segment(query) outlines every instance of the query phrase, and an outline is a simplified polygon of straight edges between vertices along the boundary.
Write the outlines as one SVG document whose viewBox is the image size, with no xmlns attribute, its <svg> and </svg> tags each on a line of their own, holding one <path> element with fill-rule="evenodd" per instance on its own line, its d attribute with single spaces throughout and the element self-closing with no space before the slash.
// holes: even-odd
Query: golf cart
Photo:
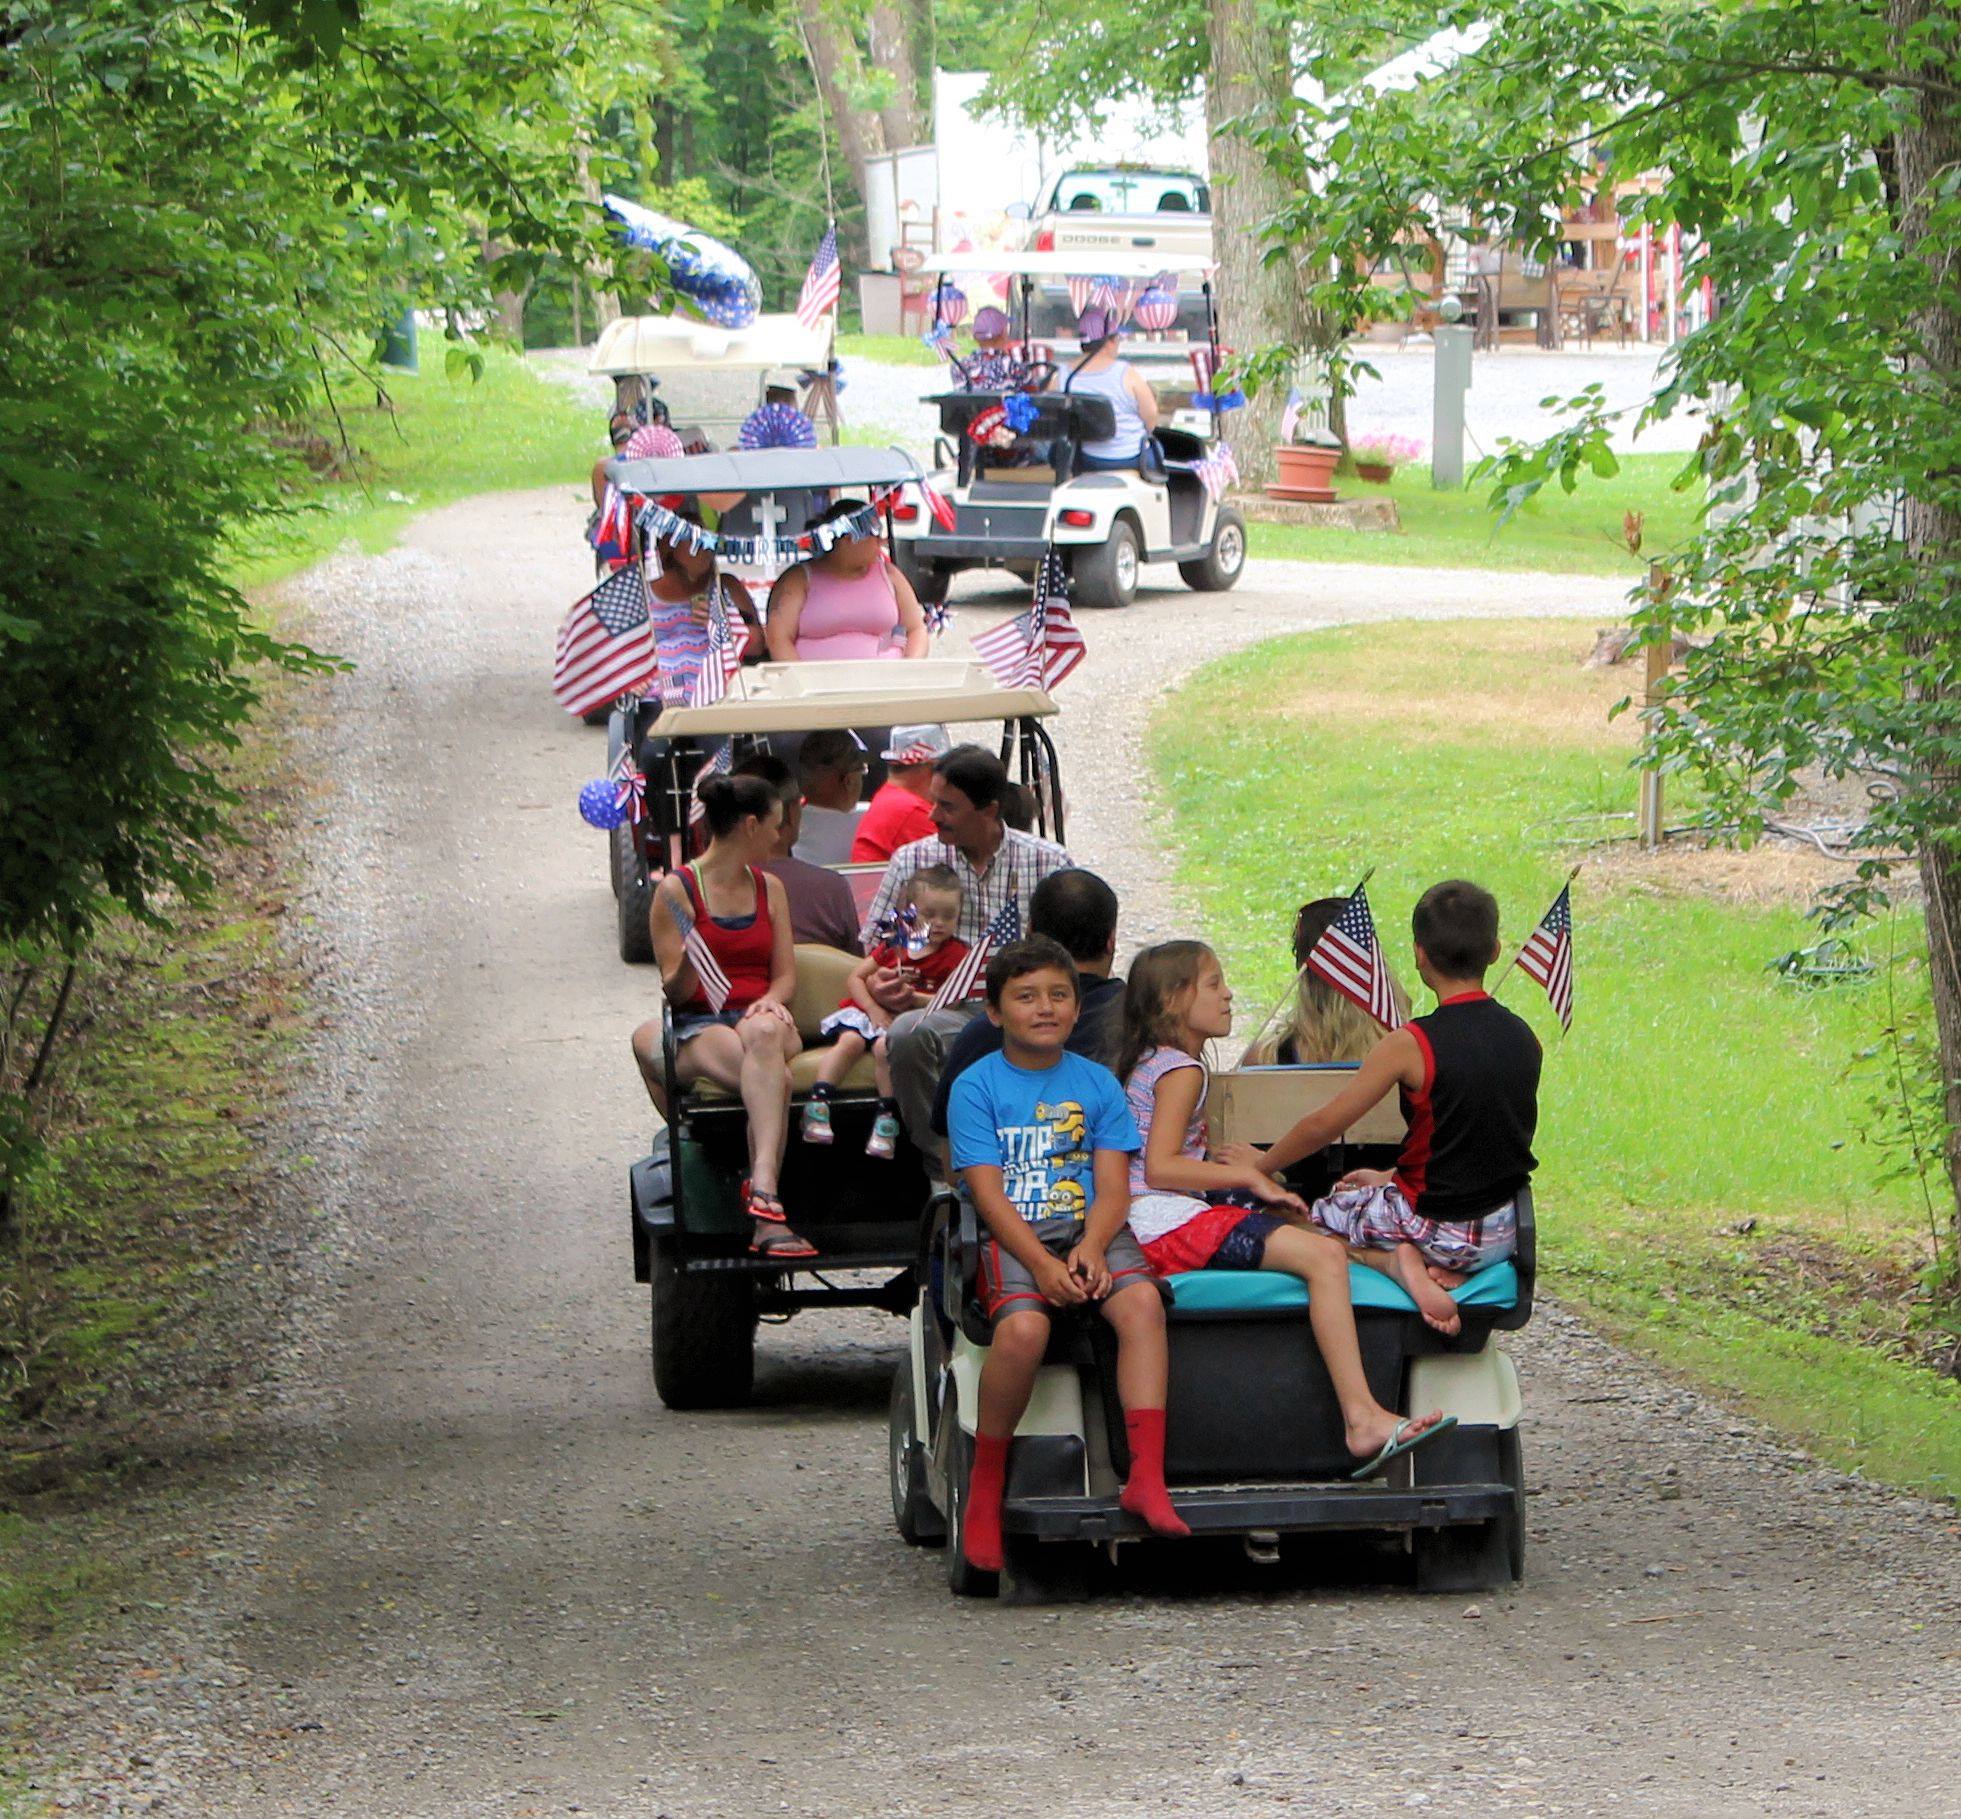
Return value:
<svg viewBox="0 0 1961 1819">
<path fill-rule="evenodd" d="M 1278 1271 L 1199 1270 L 1165 1279 L 1170 1360 L 1166 1471 L 1176 1508 L 1197 1537 L 1236 1539 L 1253 1559 L 1271 1564 L 1302 1537 L 1342 1530 L 1388 1533 L 1407 1556 L 1419 1589 L 1462 1592 L 1498 1588 L 1523 1576 L 1524 1498 L 1517 1377 L 1493 1335 L 1522 1327 L 1530 1317 L 1535 1279 L 1535 1229 L 1529 1192 L 1520 1194 L 1516 1257 L 1476 1273 L 1455 1291 L 1463 1330 L 1448 1339 L 1425 1324 L 1399 1283 L 1357 1264 L 1349 1270 L 1364 1366 L 1377 1400 L 1399 1413 L 1440 1408 L 1458 1424 L 1363 1481 L 1354 1481 L 1338 1405 L 1308 1325 L 1306 1283 Z M 970 1202 L 945 1195 L 930 1208 L 921 1251 L 928 1258 L 889 1401 L 888 1452 L 893 1513 L 900 1536 L 911 1545 L 942 1545 L 952 1592 L 1043 1602 L 1088 1595 L 1100 1570 L 1149 1532 L 1117 1502 L 1129 1461 L 1115 1379 L 1115 1344 L 1106 1322 L 1085 1310 L 1055 1313 L 1049 1353 L 1010 1451 L 1003 1519 L 1006 1566 L 1001 1575 L 975 1573 L 960 1551 L 961 1510 L 971 1463 L 979 1374 L 990 1338 L 977 1287 L 982 1230 Z M 1230 1140 L 1271 1141 L 1298 1117 L 1332 1099 L 1354 1074 L 1353 1065 L 1249 1067 L 1214 1080 L 1215 1122 Z M 1403 1134 L 1394 1106 L 1378 1106 L 1330 1149 L 1290 1172 L 1290 1184 L 1311 1200 L 1351 1167 L 1389 1165 Z"/>
<path fill-rule="evenodd" d="M 646 499 L 711 496 L 725 502 L 719 534 L 761 539 L 799 538 L 837 490 L 875 496 L 920 478 L 919 464 L 901 449 L 839 447 L 813 450 L 760 450 L 653 460 L 612 459 L 607 468 L 615 486 Z M 676 741 L 677 709 L 664 708 L 657 696 L 625 696 L 613 705 L 608 721 L 608 774 L 623 768 L 627 754 L 647 781 L 643 818 L 611 830 L 611 882 L 616 901 L 619 955 L 632 964 L 653 960 L 648 914 L 655 882 L 685 857 L 694 772 L 706 754 L 695 739 Z M 730 687 L 738 698 L 770 665 L 741 672 Z M 797 721 L 798 731 L 820 723 Z M 892 724 L 872 719 L 856 725 Z"/>
<path fill-rule="evenodd" d="M 1052 391 L 1023 392 L 1011 407 L 1028 422 L 1013 449 L 1003 451 L 975 441 L 976 422 L 997 423 L 1010 394 L 976 390 L 949 391 L 927 398 L 941 414 L 932 481 L 953 507 L 955 523 L 946 529 L 910 503 L 894 510 L 895 557 L 923 602 L 945 600 L 953 574 L 968 568 L 1002 567 L 1028 573 L 1052 544 L 1068 563 L 1076 605 L 1121 608 L 1134 600 L 1145 562 L 1175 562 L 1184 581 L 1197 591 L 1224 591 L 1239 580 L 1247 550 L 1244 519 L 1206 485 L 1205 465 L 1220 447 L 1220 415 L 1199 403 L 1198 371 L 1217 367 L 1216 345 L 1208 338 L 1195 365 L 1183 364 L 1196 345 L 1181 339 L 1166 350 L 1177 364 L 1160 365 L 1149 346 L 1126 346 L 1126 356 L 1152 381 L 1165 408 L 1147 470 L 1077 471 L 1081 447 L 1115 433 L 1112 407 L 1101 397 Z M 994 256 L 1008 265 L 1016 293 L 1022 357 L 1037 383 L 1054 371 L 1068 372 L 1075 356 L 1037 347 L 1029 327 L 1038 285 L 1086 274 L 1080 255 L 1026 253 Z M 1095 269 L 1105 282 L 1140 283 L 1170 267 L 1198 274 L 1209 322 L 1211 301 L 1210 264 L 1187 257 L 1110 254 Z M 942 285 L 951 271 L 971 268 L 974 254 L 925 261 Z"/>
<path fill-rule="evenodd" d="M 862 1151 L 878 1104 L 870 1057 L 861 1057 L 830 1103 L 836 1142 L 823 1147 L 800 1143 L 794 1135 L 822 1050 L 807 1048 L 792 1064 L 794 1097 L 780 1192 L 794 1227 L 819 1250 L 816 1259 L 789 1263 L 751 1256 L 739 1191 L 746 1168 L 746 1115 L 741 1101 L 710 1084 L 683 1085 L 677 1074 L 671 1010 L 663 1004 L 664 1085 L 669 1122 L 629 1174 L 633 1279 L 651 1285 L 653 1375 L 662 1402 L 677 1410 L 739 1405 L 750 1396 L 755 1322 L 813 1307 L 875 1307 L 905 1316 L 920 1298 L 919 1236 L 928 1183 L 918 1152 L 902 1138 L 893 1160 L 870 1159 Z M 732 739 L 739 752 L 776 734 L 937 722 L 978 732 L 977 721 L 995 727 L 1002 759 L 1037 802 L 1037 832 L 1059 840 L 1063 834 L 1055 750 L 1041 722 L 1057 710 L 1038 689 L 1003 689 L 978 661 L 927 659 L 902 663 L 846 661 L 758 666 L 738 679 L 729 697 L 708 707 L 674 709 L 657 723 L 658 746 L 647 765 L 649 819 L 667 830 L 662 849 L 679 854 L 695 777 L 711 746 Z M 836 949 L 800 942 L 792 1015 L 808 1043 L 840 1001 L 857 958 Z M 839 866 L 867 907 L 884 867 Z"/>
</svg>

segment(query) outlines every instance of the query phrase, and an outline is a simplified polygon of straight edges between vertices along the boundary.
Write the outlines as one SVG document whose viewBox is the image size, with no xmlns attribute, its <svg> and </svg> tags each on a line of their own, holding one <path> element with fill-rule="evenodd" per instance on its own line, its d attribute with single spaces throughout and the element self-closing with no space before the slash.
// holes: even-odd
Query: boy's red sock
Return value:
<svg viewBox="0 0 1961 1819">
<path fill-rule="evenodd" d="M 1011 1437 L 977 1433 L 966 1504 L 962 1514 L 963 1552 L 969 1564 L 978 1571 L 999 1572 L 1004 1566 L 1001 1526 L 1006 1461 Z"/>
<path fill-rule="evenodd" d="M 1119 1501 L 1125 1510 L 1142 1518 L 1155 1534 L 1167 1537 L 1189 1536 L 1190 1528 L 1176 1513 L 1170 1501 L 1164 1477 L 1165 1413 L 1162 1408 L 1126 1411 L 1126 1428 L 1131 1456 L 1131 1469 Z"/>
</svg>

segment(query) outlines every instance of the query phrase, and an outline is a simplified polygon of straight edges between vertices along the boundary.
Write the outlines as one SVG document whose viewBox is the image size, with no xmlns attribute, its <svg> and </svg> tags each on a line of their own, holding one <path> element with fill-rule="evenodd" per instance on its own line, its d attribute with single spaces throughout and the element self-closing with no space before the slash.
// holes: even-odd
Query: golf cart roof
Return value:
<svg viewBox="0 0 1961 1819">
<path fill-rule="evenodd" d="M 1133 249 L 1084 249 L 1054 252 L 983 250 L 927 256 L 918 269 L 922 275 L 984 274 L 990 276 L 1025 276 L 1038 279 L 1064 279 L 1072 276 L 1147 279 L 1163 275 L 1208 277 L 1216 268 L 1216 261 L 1203 255 L 1184 252 L 1151 252 Z"/>
<path fill-rule="evenodd" d="M 896 447 L 837 446 L 813 449 L 739 450 L 690 456 L 628 460 L 616 456 L 607 461 L 607 476 L 622 490 L 650 498 L 668 494 L 796 492 L 821 489 L 889 486 L 922 479 L 922 470 L 914 456 Z"/>
<path fill-rule="evenodd" d="M 671 708 L 662 713 L 658 726 L 663 734 L 702 736 L 933 723 L 956 724 L 1053 715 L 1057 710 L 1049 694 L 1037 688 L 1004 689 L 985 666 L 975 659 L 925 659 L 904 661 L 862 660 L 762 664 L 739 671 L 726 698 L 710 706 Z"/>
<path fill-rule="evenodd" d="M 747 329 L 731 330 L 678 315 L 619 318 L 603 330 L 587 364 L 589 372 L 614 376 L 692 372 L 754 372 L 821 367 L 829 355 L 828 329 L 809 329 L 789 313 L 760 315 Z"/>
</svg>

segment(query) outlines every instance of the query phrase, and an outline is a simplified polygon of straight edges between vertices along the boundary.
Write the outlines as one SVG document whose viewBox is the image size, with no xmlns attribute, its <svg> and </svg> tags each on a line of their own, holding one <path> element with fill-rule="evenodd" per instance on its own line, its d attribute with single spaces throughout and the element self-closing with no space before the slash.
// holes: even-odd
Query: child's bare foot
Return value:
<svg viewBox="0 0 1961 1819">
<path fill-rule="evenodd" d="M 1445 1268 L 1439 1265 L 1426 1262 L 1425 1269 L 1430 1279 L 1443 1289 L 1450 1290 L 1460 1286 L 1468 1279 L 1466 1273 Z"/>
<path fill-rule="evenodd" d="M 1405 1419 L 1377 1406 L 1361 1416 L 1345 1421 L 1345 1446 L 1355 1458 L 1372 1458 L 1398 1436 L 1399 1422 L 1402 1430 L 1400 1438 L 1413 1439 L 1425 1433 L 1441 1419 L 1441 1410 L 1432 1410 L 1426 1414 Z"/>
<path fill-rule="evenodd" d="M 1449 1293 L 1430 1278 L 1420 1253 L 1413 1246 L 1403 1245 L 1395 1253 L 1396 1275 L 1415 1302 L 1422 1317 L 1432 1328 L 1447 1336 L 1455 1335 L 1461 1329 L 1461 1315 Z"/>
</svg>

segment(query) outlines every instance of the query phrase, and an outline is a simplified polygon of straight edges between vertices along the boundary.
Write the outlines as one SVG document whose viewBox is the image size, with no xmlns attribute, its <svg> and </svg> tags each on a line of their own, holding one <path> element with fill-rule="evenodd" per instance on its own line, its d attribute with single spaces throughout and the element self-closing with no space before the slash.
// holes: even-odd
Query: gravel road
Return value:
<svg viewBox="0 0 1961 1819">
<path fill-rule="evenodd" d="M 756 1405 L 738 1414 L 671 1416 L 656 1402 L 646 1364 L 647 1295 L 629 1282 L 624 1175 L 649 1122 L 625 1043 L 655 988 L 613 958 L 604 848 L 572 812 L 576 788 L 601 767 L 600 737 L 565 720 L 545 689 L 553 624 L 588 577 L 573 489 L 480 499 L 426 516 L 391 555 L 334 559 L 295 589 L 317 639 L 360 663 L 313 693 L 305 746 L 319 772 L 308 905 L 326 1012 L 287 1159 L 287 1224 L 311 1234 L 278 1392 L 204 1496 L 153 1505 L 151 1548 L 176 1566 L 177 1602 L 71 1685 L 42 1689 L 62 1804 L 83 1811 L 484 1819 L 538 1815 L 1383 1813 L 1900 1814 L 1955 1810 L 1961 1647 L 1954 1513 L 1825 1470 L 1548 1309 L 1518 1339 L 1532 1483 L 1529 1582 L 1501 1597 L 1427 1599 L 1371 1582 L 1368 1556 L 1331 1547 L 1310 1564 L 1263 1571 L 1237 1558 L 1166 1549 L 1098 1605 L 1043 1612 L 950 1601 L 934 1554 L 906 1550 L 890 1531 L 880 1434 L 898 1327 L 868 1313 L 763 1329 Z M 1062 732 L 1077 854 L 1120 884 L 1132 941 L 1189 927 L 1134 791 L 1138 731 L 1153 699 L 1193 658 L 1194 598 L 1173 586 L 1121 617 L 1086 616 L 1092 660 L 1068 686 Z M 1613 611 L 1604 582 L 1257 563 L 1238 592 L 1204 608 L 1212 649 L 1290 628 L 1399 616 Z M 963 583 L 963 632 L 1009 595 Z"/>
</svg>

